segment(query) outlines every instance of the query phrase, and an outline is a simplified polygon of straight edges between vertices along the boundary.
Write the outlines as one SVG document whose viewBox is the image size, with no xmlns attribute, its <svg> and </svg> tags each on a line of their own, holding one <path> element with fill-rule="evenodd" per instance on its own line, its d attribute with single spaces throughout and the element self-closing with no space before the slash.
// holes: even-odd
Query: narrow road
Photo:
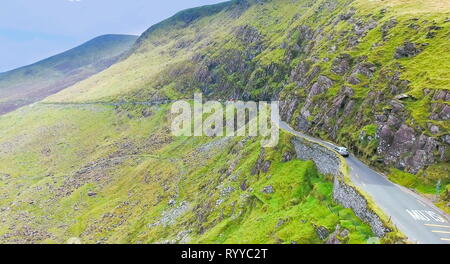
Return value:
<svg viewBox="0 0 450 264">
<path fill-rule="evenodd" d="M 403 187 L 391 182 L 383 175 L 375 171 L 352 155 L 346 159 L 350 170 L 350 177 L 353 183 L 370 195 L 375 202 L 393 222 L 401 232 L 407 236 L 411 242 L 422 244 L 450 244 L 450 229 L 449 216 L 433 205 L 430 201 Z M 299 137 L 302 137 L 314 142 L 320 143 L 330 148 L 336 147 L 334 144 L 306 135 L 293 129 L 285 122 L 280 122 L 279 128 Z"/>
</svg>

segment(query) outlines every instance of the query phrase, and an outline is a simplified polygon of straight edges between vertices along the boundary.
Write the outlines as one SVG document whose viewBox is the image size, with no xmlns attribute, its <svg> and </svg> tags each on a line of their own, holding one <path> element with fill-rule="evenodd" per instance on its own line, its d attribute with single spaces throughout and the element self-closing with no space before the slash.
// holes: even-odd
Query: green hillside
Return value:
<svg viewBox="0 0 450 264">
<path fill-rule="evenodd" d="M 122 35 L 104 35 L 91 40 L 75 48 L 28 66 L 0 74 L 0 114 L 11 111 L 25 105 L 39 101 L 50 95 L 60 91 L 107 68 L 119 60 L 121 55 L 132 47 L 137 38 L 136 36 Z"/>
<path fill-rule="evenodd" d="M 168 106 L 143 107 L 127 106 L 117 107 L 99 104 L 89 105 L 36 105 L 31 112 L 28 107 L 0 117 L 1 136 L 0 141 L 0 188 L 2 195 L 0 202 L 2 221 L 0 225 L 0 241 L 4 243 L 63 243 L 74 237 L 85 243 L 290 243 L 324 243 L 315 230 L 321 227 L 331 233 L 339 224 L 341 232 L 349 232 L 341 238 L 344 243 L 365 243 L 373 236 L 369 227 L 358 220 L 351 210 L 343 208 L 331 201 L 332 182 L 318 173 L 313 163 L 295 160 L 283 161 L 282 155 L 293 151 L 287 134 L 282 136 L 282 141 L 277 148 L 262 150 L 258 138 L 209 138 L 205 137 L 175 138 L 170 135 L 171 116 Z M 271 162 L 268 170 L 258 170 L 256 164 L 258 160 Z M 274 189 L 273 193 L 262 192 L 268 185 Z"/>
<path fill-rule="evenodd" d="M 450 33 L 450 1 L 432 0 L 424 2 L 418 0 L 390 1 L 372 0 L 334 0 L 308 1 L 277 0 L 273 1 L 234 1 L 205 10 L 199 8 L 186 11 L 153 27 L 138 40 L 133 53 L 127 60 L 49 99 L 56 102 L 65 101 L 76 102 L 190 97 L 194 91 L 200 91 L 211 98 L 267 99 L 278 98 L 284 102 L 281 109 L 283 117 L 298 129 L 348 147 L 373 166 L 392 174 L 394 180 L 399 178 L 394 169 L 404 172 L 417 180 L 411 187 L 426 192 L 433 192 L 436 182 L 450 183 L 449 162 L 450 76 L 448 37 Z"/>
<path fill-rule="evenodd" d="M 295 128 L 348 147 L 363 160 L 388 173 L 393 180 L 425 193 L 432 193 L 438 180 L 449 189 L 449 143 L 450 57 L 448 42 L 450 34 L 450 0 L 240 0 L 185 11 L 151 28 L 140 37 L 125 58 L 107 69 L 30 107 L 22 108 L 0 117 L 0 242 L 52 243 L 79 240 L 85 243 L 323 243 L 334 237 L 342 243 L 361 243 L 376 242 L 368 226 L 357 219 L 353 213 L 332 201 L 331 192 L 333 184 L 330 177 L 319 174 L 312 163 L 283 158 L 292 151 L 289 136 L 284 134 L 277 148 L 261 150 L 258 138 L 183 138 L 171 136 L 169 106 L 142 107 L 131 102 L 160 99 L 192 98 L 193 92 L 201 92 L 208 98 L 258 100 L 281 99 L 283 118 Z M 449 192 L 442 188 L 439 205 L 448 210 Z M 261 169 L 259 164 L 269 164 Z"/>
</svg>

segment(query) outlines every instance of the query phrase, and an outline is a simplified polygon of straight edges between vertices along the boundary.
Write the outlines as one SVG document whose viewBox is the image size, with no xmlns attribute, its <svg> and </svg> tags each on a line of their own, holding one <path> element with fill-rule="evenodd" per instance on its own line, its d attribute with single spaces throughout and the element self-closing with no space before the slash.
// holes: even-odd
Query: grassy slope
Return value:
<svg viewBox="0 0 450 264">
<path fill-rule="evenodd" d="M 61 242 L 73 236 L 79 237 L 85 242 L 145 242 L 182 241 L 187 232 L 192 242 L 288 242 L 311 243 L 320 242 L 313 229 L 313 224 L 325 226 L 331 230 L 339 223 L 351 230 L 350 242 L 365 242 L 371 235 L 368 227 L 360 223 L 351 212 L 333 204 L 330 197 L 331 183 L 317 173 L 310 163 L 295 161 L 280 163 L 282 150 L 274 149 L 267 154 L 272 163 L 270 171 L 259 176 L 251 175 L 251 169 L 260 154 L 258 144 L 253 140 L 244 143 L 215 140 L 212 148 L 207 144 L 211 139 L 203 138 L 185 139 L 168 137 L 166 116 L 163 110 L 153 109 L 153 117 L 143 118 L 140 110 L 130 106 L 117 109 L 109 106 L 88 105 L 38 105 L 33 108 L 25 108 L 0 118 L 0 151 L 2 155 L 0 162 L 0 187 L 4 193 L 0 208 L 4 221 L 0 230 L 4 241 L 23 241 L 31 231 L 36 231 L 34 242 Z M 307 1 L 275 0 L 262 5 L 252 5 L 243 14 L 228 6 L 218 13 L 217 10 L 188 24 L 180 21 L 157 28 L 139 44 L 129 58 L 94 76 L 47 99 L 46 102 L 87 102 L 125 100 L 142 100 L 165 97 L 173 98 L 184 97 L 197 87 L 192 78 L 197 69 L 192 57 L 200 54 L 217 61 L 236 50 L 243 50 L 246 46 L 234 40 L 233 29 L 243 25 L 250 25 L 258 29 L 264 40 L 264 49 L 247 65 L 262 69 L 275 65 L 289 72 L 299 59 L 285 64 L 286 50 L 281 48 L 283 43 L 290 40 L 289 32 L 302 24 L 321 25 L 349 8 L 350 1 L 340 0 L 336 12 L 323 17 L 313 11 L 328 1 Z M 387 5 L 392 5 L 390 16 L 401 15 L 408 19 L 419 11 L 442 19 L 441 9 L 435 8 L 441 1 L 432 0 L 430 5 L 417 9 L 419 1 L 378 1 L 359 0 L 352 3 L 361 13 L 378 12 Z M 436 42 L 425 52 L 414 58 L 401 61 L 407 66 L 401 74 L 414 76 L 418 60 L 438 60 L 445 67 L 436 71 L 441 78 L 437 83 L 435 78 L 418 78 L 412 86 L 416 92 L 424 84 L 431 88 L 448 89 L 446 75 L 439 71 L 446 71 L 447 65 L 439 55 L 447 48 L 439 43 L 444 40 L 444 36 L 438 35 Z M 263 87 L 245 83 L 249 76 L 242 77 L 235 73 L 227 74 L 227 67 L 217 69 L 217 74 L 226 73 L 230 83 L 243 83 L 252 95 L 262 94 L 267 87 L 276 90 L 284 87 L 286 93 L 302 94 L 301 89 L 286 87 L 287 77 L 279 81 L 275 75 L 262 79 Z M 389 60 L 396 44 L 403 42 L 403 36 L 392 34 L 390 44 L 375 52 L 369 51 L 379 36 L 375 31 L 369 33 L 357 48 L 351 51 L 353 55 L 369 53 L 371 60 Z M 358 127 L 348 124 L 338 138 L 342 142 L 351 139 L 354 132 L 363 129 L 371 132 L 375 129 L 370 122 Z M 329 41 L 323 37 L 312 54 L 320 59 L 326 57 L 332 60 L 339 53 L 328 53 Z M 172 224 L 159 226 L 160 220 L 175 214 L 184 200 L 190 209 Z M 336 28 L 329 24 L 323 28 L 324 34 L 348 30 L 351 26 L 342 21 Z M 272 184 L 277 192 L 268 196 L 261 194 L 261 187 Z M 361 87 L 353 87 L 356 92 L 355 98 L 363 99 L 368 93 Z M 338 84 L 328 92 L 330 97 L 344 81 L 333 75 Z M 245 178 L 253 191 L 241 191 L 240 186 Z M 329 75 L 330 64 L 322 63 L 324 73 Z M 229 194 L 223 190 L 230 186 L 235 190 Z M 287 138 L 279 148 L 288 148 Z M 168 202 L 173 198 L 177 204 L 170 207 Z M 97 192 L 97 196 L 89 197 L 87 192 Z M 407 10 L 397 4 L 410 4 Z M 408 105 L 408 109 L 414 111 L 416 105 Z M 235 153 L 231 150 L 234 146 L 240 150 Z"/>
<path fill-rule="evenodd" d="M 105 35 L 94 39 L 83 44 L 75 48 L 28 66 L 0 74 L 0 113 L 9 111 L 17 108 L 23 105 L 38 101 L 67 87 L 79 81 L 89 77 L 103 70 L 116 62 L 120 55 L 129 49 L 134 43 L 137 38 L 136 36 L 122 35 Z"/>
<path fill-rule="evenodd" d="M 266 150 L 265 159 L 273 162 L 268 173 L 252 174 L 252 170 L 261 152 L 259 140 L 239 138 L 173 138 L 168 133 L 169 119 L 167 106 L 141 109 L 124 106 L 119 108 L 103 105 L 38 105 L 31 108 L 25 108 L 0 117 L 1 136 L 0 141 L 0 188 L 2 195 L 0 206 L 1 213 L 0 236 L 2 242 L 32 242 L 43 243 L 64 242 L 72 237 L 79 237 L 83 243 L 152 243 L 168 241 L 180 242 L 184 234 L 189 234 L 189 242 L 199 243 L 321 243 L 313 226 L 326 226 L 331 232 L 338 224 L 350 230 L 349 243 L 365 243 L 372 235 L 369 227 L 361 223 L 352 212 L 333 203 L 331 198 L 332 182 L 317 173 L 313 163 L 297 161 L 280 162 L 282 153 L 290 149 L 289 138 L 283 134 L 281 144 L 275 149 Z M 172 212 L 185 201 L 189 209 L 178 214 Z M 264 194 L 260 191 L 270 184 L 275 190 L 274 194 Z M 146 118 L 140 113 L 144 110 L 153 114 Z M 240 187 L 244 181 L 249 189 L 244 191 Z M 174 200 L 177 205 L 169 205 L 169 200 Z M 89 192 L 96 192 L 96 196 L 89 197 Z M 160 222 L 171 218 L 173 222 Z"/>
<path fill-rule="evenodd" d="M 233 5 L 227 6 L 220 12 L 199 18 L 188 24 L 180 22 L 179 17 L 167 21 L 149 31 L 140 41 L 137 51 L 129 59 L 94 77 L 50 98 L 49 101 L 78 101 L 141 100 L 165 97 L 173 98 L 184 97 L 193 90 L 204 85 L 194 80 L 200 65 L 191 58 L 198 55 L 206 57 L 206 64 L 210 61 L 224 64 L 223 59 L 236 60 L 235 52 L 246 52 L 248 46 L 237 41 L 233 32 L 238 26 L 248 25 L 257 29 L 263 38 L 263 49 L 256 57 L 244 63 L 253 72 L 242 74 L 242 70 L 229 70 L 233 65 L 217 67 L 211 72 L 217 83 L 208 85 L 219 97 L 232 97 L 235 90 L 242 90 L 257 99 L 266 94 L 272 95 L 281 91 L 281 97 L 304 96 L 304 91 L 289 80 L 290 71 L 301 61 L 308 61 L 321 67 L 320 74 L 330 77 L 335 83 L 321 99 L 323 105 L 330 105 L 343 86 L 350 86 L 355 94 L 350 98 L 356 102 L 353 111 L 344 119 L 336 136 L 330 139 L 344 145 L 353 146 L 353 151 L 363 158 L 377 166 L 377 142 L 375 135 L 378 128 L 374 121 L 375 114 L 382 113 L 390 107 L 387 100 L 369 108 L 364 106 L 365 100 L 372 93 L 381 92 L 389 96 L 389 84 L 381 76 L 400 73 L 399 79 L 409 81 L 408 88 L 405 92 L 416 99 L 403 101 L 407 113 L 406 124 L 440 141 L 439 137 L 449 133 L 450 127 L 447 121 L 430 120 L 430 104 L 435 103 L 424 91 L 449 90 L 450 55 L 448 41 L 450 23 L 444 21 L 450 14 L 450 1 L 432 0 L 428 1 L 410 0 L 400 1 L 396 0 L 382 1 L 375 0 L 299 1 L 278 0 L 259 5 L 252 5 L 235 19 Z M 347 53 L 356 58 L 366 55 L 366 60 L 378 66 L 373 78 L 359 77 L 362 81 L 359 85 L 350 85 L 346 79 L 331 72 L 332 61 L 341 53 Z M 321 31 L 321 36 L 308 54 L 301 54 L 289 62 L 287 51 L 282 45 L 293 46 L 296 39 L 295 30 L 302 25 Z M 354 36 L 354 24 L 344 20 L 334 25 L 331 21 L 352 9 L 356 10 L 355 19 L 366 23 L 374 18 L 378 24 L 364 36 L 355 47 L 348 47 L 346 42 Z M 440 175 L 448 175 L 448 151 L 443 161 L 419 172 L 417 179 L 428 189 L 432 189 Z M 393 54 L 405 40 L 427 45 L 421 53 L 414 57 L 395 60 Z M 390 31 L 384 41 L 380 29 L 393 18 L 398 22 Z M 319 128 L 310 131 L 328 139 L 330 132 Z M 431 26 L 440 27 L 433 39 L 426 38 Z M 318 106 L 311 115 L 311 120 L 323 113 L 322 108 Z M 440 128 L 439 134 L 432 134 L 429 130 L 430 123 Z M 361 140 L 360 134 L 370 136 L 371 140 Z M 332 2 L 337 6 L 330 12 L 327 8 Z M 444 184 L 449 184 L 450 178 L 444 177 Z M 277 74 L 266 71 L 275 67 Z M 337 51 L 329 51 L 334 44 Z M 411 28 L 414 24 L 418 25 L 417 29 Z M 294 116 L 299 114 L 300 105 Z M 331 124 L 338 121 L 332 118 Z"/>
</svg>

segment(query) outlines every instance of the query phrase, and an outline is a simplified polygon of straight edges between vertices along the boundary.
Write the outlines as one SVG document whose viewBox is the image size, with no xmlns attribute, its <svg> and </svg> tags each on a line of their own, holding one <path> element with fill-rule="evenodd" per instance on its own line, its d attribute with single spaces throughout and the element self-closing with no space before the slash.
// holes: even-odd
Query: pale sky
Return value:
<svg viewBox="0 0 450 264">
<path fill-rule="evenodd" d="M 222 2 L 226 0 L 2 0 L 0 4 L 0 72 L 6 71 L 33 63 L 40 60 L 72 48 L 100 35 L 107 34 L 130 34 L 139 35 L 152 25 L 186 8 L 194 7 Z"/>
</svg>

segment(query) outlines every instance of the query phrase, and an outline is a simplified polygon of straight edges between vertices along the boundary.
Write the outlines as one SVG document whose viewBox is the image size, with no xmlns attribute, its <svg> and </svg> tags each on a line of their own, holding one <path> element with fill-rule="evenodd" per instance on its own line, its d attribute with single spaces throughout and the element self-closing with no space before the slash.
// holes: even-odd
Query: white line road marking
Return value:
<svg viewBox="0 0 450 264">
<path fill-rule="evenodd" d="M 442 217 L 438 214 L 432 211 L 422 210 L 409 210 L 407 209 L 406 211 L 414 220 L 419 221 L 429 222 L 433 220 L 437 222 L 444 223 L 448 222 Z"/>
<path fill-rule="evenodd" d="M 436 227 L 446 228 L 450 228 L 450 226 L 442 225 L 429 224 L 425 224 L 425 226 Z"/>
<path fill-rule="evenodd" d="M 446 231 L 444 231 L 432 230 L 433 233 L 439 233 L 446 234 L 450 234 L 450 232 Z"/>
<path fill-rule="evenodd" d="M 442 238 L 440 239 L 443 241 L 450 241 L 450 239 Z"/>
</svg>

